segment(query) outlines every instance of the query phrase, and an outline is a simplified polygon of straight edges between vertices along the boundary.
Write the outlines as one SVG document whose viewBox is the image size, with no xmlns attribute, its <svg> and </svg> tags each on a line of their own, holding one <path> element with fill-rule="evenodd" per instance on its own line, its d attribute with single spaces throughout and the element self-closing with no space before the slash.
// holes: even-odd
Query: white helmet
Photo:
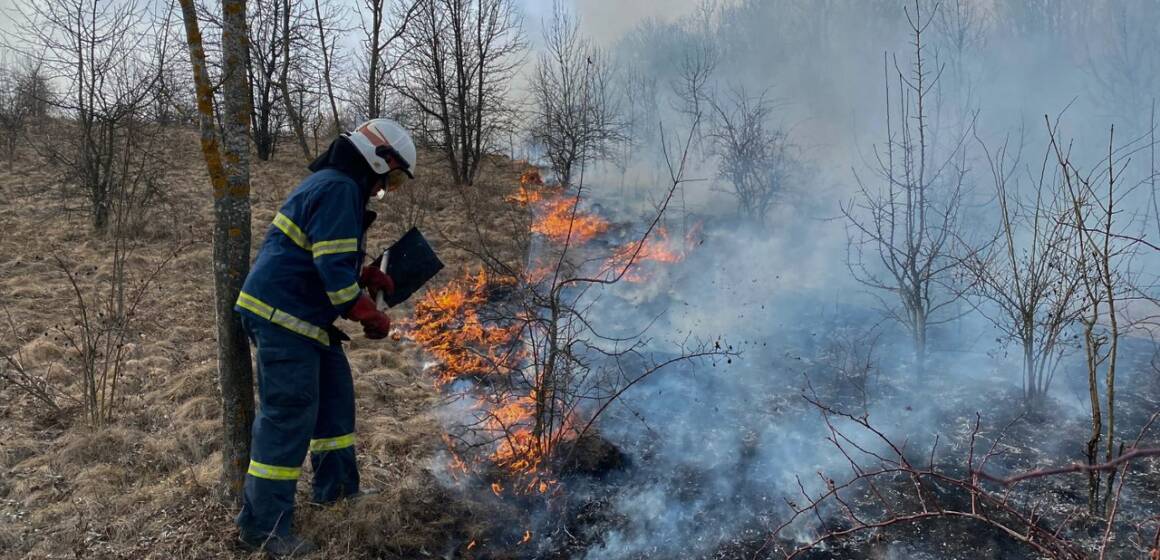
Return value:
<svg viewBox="0 0 1160 560">
<path fill-rule="evenodd" d="M 392 168 L 401 170 L 413 179 L 416 166 L 416 147 L 409 133 L 395 121 L 387 118 L 377 118 L 365 122 L 346 135 L 357 148 L 376 173 L 381 175 L 389 172 Z M 393 168 L 388 162 L 388 158 L 394 159 L 396 164 Z"/>
</svg>

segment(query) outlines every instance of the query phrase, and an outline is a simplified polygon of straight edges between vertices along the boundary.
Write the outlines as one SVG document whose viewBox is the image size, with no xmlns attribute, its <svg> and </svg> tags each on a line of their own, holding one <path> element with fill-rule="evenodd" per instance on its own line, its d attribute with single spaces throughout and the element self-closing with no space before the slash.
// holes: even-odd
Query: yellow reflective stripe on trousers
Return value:
<svg viewBox="0 0 1160 560">
<path fill-rule="evenodd" d="M 309 239 L 299 227 L 289 218 L 280 212 L 278 212 L 273 220 L 273 224 L 293 241 L 302 248 L 308 251 L 312 251 L 312 246 Z"/>
<path fill-rule="evenodd" d="M 331 344 L 326 330 L 273 307 L 253 296 L 244 292 L 240 292 L 236 305 L 254 313 L 263 319 L 294 332 L 315 340 L 327 346 Z M 355 286 L 357 295 L 357 283 Z"/>
<path fill-rule="evenodd" d="M 318 452 L 333 451 L 351 447 L 355 444 L 355 436 L 353 433 L 331 438 L 315 439 L 310 440 L 310 452 Z"/>
<path fill-rule="evenodd" d="M 301 467 L 283 467 L 264 464 L 252 459 L 251 459 L 248 470 L 248 474 L 258 478 L 273 480 L 297 480 L 301 472 Z"/>
<path fill-rule="evenodd" d="M 341 290 L 334 292 L 326 292 L 332 304 L 336 306 L 343 304 L 352 300 L 358 296 L 360 287 L 357 282 Z"/>
<path fill-rule="evenodd" d="M 339 239 L 314 243 L 312 247 L 313 258 L 318 258 L 325 255 L 354 252 L 358 251 L 358 238 L 348 238 L 346 239 Z"/>
</svg>

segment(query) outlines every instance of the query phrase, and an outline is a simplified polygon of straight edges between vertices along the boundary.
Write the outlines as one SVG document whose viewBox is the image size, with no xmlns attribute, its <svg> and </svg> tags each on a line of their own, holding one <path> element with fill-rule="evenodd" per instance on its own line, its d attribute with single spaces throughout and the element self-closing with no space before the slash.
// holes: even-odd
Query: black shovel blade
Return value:
<svg viewBox="0 0 1160 560">
<path fill-rule="evenodd" d="M 440 271 L 444 266 L 431 246 L 418 229 L 413 227 L 387 250 L 387 274 L 394 280 L 395 290 L 391 295 L 384 295 L 384 301 L 388 306 L 392 307 L 405 301 Z"/>
</svg>

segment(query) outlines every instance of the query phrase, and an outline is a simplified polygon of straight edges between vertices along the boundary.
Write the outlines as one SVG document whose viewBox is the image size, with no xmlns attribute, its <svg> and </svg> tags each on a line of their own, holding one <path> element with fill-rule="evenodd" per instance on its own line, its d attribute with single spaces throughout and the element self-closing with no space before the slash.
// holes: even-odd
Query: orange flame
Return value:
<svg viewBox="0 0 1160 560">
<path fill-rule="evenodd" d="M 610 277 L 616 277 L 628 266 L 623 279 L 629 282 L 639 283 L 644 281 L 649 277 L 642 265 L 646 263 L 655 263 L 674 264 L 684 260 L 693 247 L 695 237 L 699 231 L 699 225 L 691 229 L 684 242 L 683 247 L 673 248 L 676 244 L 670 237 L 667 230 L 663 226 L 659 227 L 641 243 L 634 241 L 626 244 L 617 249 L 605 263 L 605 267 Z"/>
<path fill-rule="evenodd" d="M 522 326 L 519 317 L 498 322 L 488 319 L 487 306 L 497 289 L 539 284 L 553 269 L 533 264 L 517 278 L 492 279 L 484 270 L 457 278 L 441 288 L 429 290 L 416 303 L 407 334 L 437 360 L 433 373 L 437 387 L 461 378 L 478 378 L 480 393 L 502 385 L 481 378 L 528 373 L 528 351 L 521 343 Z M 560 483 L 550 475 L 549 456 L 557 444 L 577 436 L 575 415 L 545 414 L 546 407 L 537 397 L 547 399 L 535 389 L 544 385 L 537 372 L 527 395 L 504 393 L 490 397 L 480 396 L 475 408 L 482 412 L 477 429 L 487 433 L 492 444 L 467 453 L 445 434 L 452 473 L 466 473 L 479 464 L 488 463 L 505 473 L 504 482 L 491 481 L 490 490 L 498 497 L 505 492 L 549 494 Z M 522 205 L 535 204 L 537 217 L 530 230 L 557 242 L 583 243 L 608 230 L 609 224 L 598 216 L 577 211 L 577 199 L 544 189 L 538 171 L 530 167 L 521 177 L 519 190 L 506 200 Z M 615 251 L 608 264 L 647 261 L 670 264 L 684 259 L 684 254 L 661 228 L 639 250 L 635 243 Z M 530 530 L 522 542 L 531 540 Z"/>
<path fill-rule="evenodd" d="M 501 282 L 491 280 L 484 270 L 451 282 L 441 288 L 430 290 L 416 303 L 409 336 L 440 361 L 436 377 L 436 385 L 440 386 L 462 377 L 487 375 L 507 368 L 517 357 L 511 347 L 516 337 L 515 329 L 485 323 L 479 316 L 480 309 L 487 302 L 490 290 Z"/>
<path fill-rule="evenodd" d="M 529 185 L 543 186 L 544 184 L 539 169 L 532 167 L 528 167 L 521 175 L 519 179 L 519 184 L 521 188 L 526 187 Z"/>
<path fill-rule="evenodd" d="M 529 167 L 521 175 L 519 181 L 519 189 L 514 193 L 504 197 L 505 201 L 523 206 L 540 202 L 543 197 L 543 191 L 544 184 L 538 168 Z"/>
<path fill-rule="evenodd" d="M 518 543 L 521 545 L 528 543 L 531 539 L 532 537 L 532 533 L 530 530 L 526 530 L 521 541 Z"/>
<path fill-rule="evenodd" d="M 572 243 L 581 244 L 608 230 L 609 225 L 606 221 L 595 215 L 583 213 L 575 209 L 577 200 L 568 196 L 544 202 L 542 216 L 532 224 L 531 231 L 545 236 L 557 243 L 562 243 L 568 240 Z"/>
<path fill-rule="evenodd" d="M 507 202 L 524 206 L 531 204 L 540 202 L 543 196 L 541 192 L 529 189 L 521 185 L 515 193 L 505 196 L 504 200 Z"/>
</svg>

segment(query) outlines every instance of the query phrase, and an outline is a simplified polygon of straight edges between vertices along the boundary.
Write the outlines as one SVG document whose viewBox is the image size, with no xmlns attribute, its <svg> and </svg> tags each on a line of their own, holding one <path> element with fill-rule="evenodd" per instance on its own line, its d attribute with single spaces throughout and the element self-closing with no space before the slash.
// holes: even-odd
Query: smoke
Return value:
<svg viewBox="0 0 1160 560">
<path fill-rule="evenodd" d="M 839 478 L 850 473 L 846 460 L 828 443 L 820 414 L 800 397 L 811 389 L 850 410 L 866 412 L 878 428 L 920 450 L 940 434 L 965 434 L 963 420 L 978 410 L 992 427 L 1009 420 L 1016 411 L 995 409 L 995 401 L 1020 391 L 1020 363 L 982 318 L 964 303 L 950 311 L 964 316 L 933 329 L 929 378 L 916 380 L 906 336 L 880 313 L 878 301 L 846 269 L 847 235 L 840 209 L 856 192 L 855 172 L 865 177 L 876 161 L 875 146 L 884 142 L 887 82 L 894 91 L 914 60 L 903 7 L 914 10 L 914 2 L 769 0 L 711 4 L 687 2 L 579 2 L 585 29 L 613 51 L 636 98 L 625 101 L 637 142 L 619 160 L 589 171 L 585 181 L 601 211 L 620 222 L 647 214 L 667 180 L 659 139 L 663 122 L 670 158 L 693 123 L 672 90 L 687 54 L 711 46 L 718 61 L 708 94 L 718 96 L 734 87 L 769 92 L 779 101 L 773 124 L 787 130 L 802 166 L 763 228 L 738 223 L 726 181 L 719 176 L 711 138 L 712 116 L 704 115 L 690 151 L 687 177 L 666 223 L 676 235 L 703 220 L 703 231 L 691 256 L 645 285 L 621 283 L 591 306 L 591 322 L 632 331 L 661 316 L 649 331 L 655 356 L 674 354 L 674 342 L 722 337 L 742 354 L 730 363 L 685 364 L 656 375 L 629 392 L 600 420 L 600 432 L 630 457 L 625 471 L 591 484 L 573 481 L 570 493 L 605 502 L 620 522 L 596 537 L 589 559 L 701 557 L 741 540 L 759 541 L 789 512 L 784 499 L 800 499 L 799 484 L 811 493 L 824 485 L 817 473 Z M 1160 72 L 1136 80 L 1141 91 L 1115 92 L 1105 88 L 1096 68 L 1116 65 L 1114 28 L 1100 8 L 1069 1 L 1057 12 L 1051 2 L 1042 15 L 1014 0 L 943 2 L 942 9 L 967 10 L 935 19 L 927 32 L 928 80 L 939 79 L 930 129 L 939 150 L 964 134 L 969 145 L 966 165 L 971 196 L 965 218 L 980 234 L 994 225 L 993 189 L 974 138 L 1025 137 L 1031 160 L 1043 154 L 1043 115 L 1064 113 L 1077 158 L 1097 162 L 1112 122 L 1126 135 L 1141 134 L 1151 125 L 1138 100 L 1159 94 Z M 1065 422 L 1085 421 L 1085 382 L 1066 367 L 1053 393 Z M 862 379 L 838 378 L 834 369 L 853 352 L 868 357 L 872 366 Z M 1135 1 L 1102 4 L 1138 11 L 1138 21 L 1160 21 L 1160 10 Z M 1043 447 L 1074 457 L 1075 445 L 1045 433 Z M 1151 174 L 1142 156 L 1125 171 L 1138 180 Z M 1144 209 L 1154 193 L 1142 187 L 1130 197 Z M 808 523 L 796 529 L 804 541 L 813 529 Z"/>
</svg>

